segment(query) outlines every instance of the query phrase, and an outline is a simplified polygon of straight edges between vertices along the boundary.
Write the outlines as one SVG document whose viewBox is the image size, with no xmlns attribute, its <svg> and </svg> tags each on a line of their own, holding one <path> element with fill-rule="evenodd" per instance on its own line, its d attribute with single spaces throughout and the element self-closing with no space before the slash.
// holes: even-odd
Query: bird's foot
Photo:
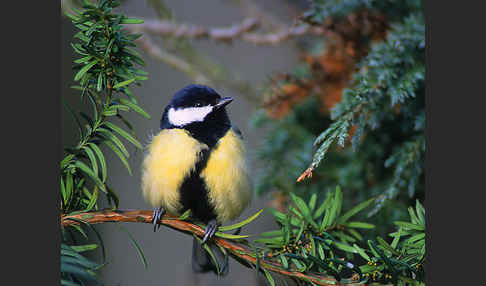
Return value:
<svg viewBox="0 0 486 286">
<path fill-rule="evenodd" d="M 162 216 L 166 213 L 166 210 L 162 207 L 158 208 L 155 208 L 154 211 L 152 218 L 152 222 L 154 226 L 154 233 L 159 227 L 160 229 L 160 224 Z"/>
<path fill-rule="evenodd" d="M 205 230 L 205 234 L 203 238 L 202 243 L 204 243 L 209 239 L 216 233 L 218 226 L 217 221 L 215 220 L 210 220 L 207 225 Z"/>
</svg>

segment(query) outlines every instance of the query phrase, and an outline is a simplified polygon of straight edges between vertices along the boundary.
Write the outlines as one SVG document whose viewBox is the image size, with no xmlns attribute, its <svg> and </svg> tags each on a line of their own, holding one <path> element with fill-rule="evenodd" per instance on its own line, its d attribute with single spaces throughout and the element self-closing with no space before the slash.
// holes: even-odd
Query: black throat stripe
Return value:
<svg viewBox="0 0 486 286">
<path fill-rule="evenodd" d="M 181 128 L 189 132 L 192 137 L 202 144 L 206 144 L 210 149 L 202 151 L 194 169 L 184 180 L 179 189 L 180 195 L 180 202 L 182 206 L 182 212 L 191 209 L 193 218 L 207 224 L 211 220 L 216 218 L 216 214 L 212 205 L 210 205 L 208 198 L 208 188 L 203 178 L 199 177 L 201 173 L 205 168 L 208 160 L 211 153 L 216 147 L 220 139 L 226 135 L 228 131 L 232 129 L 231 123 L 225 109 L 224 108 L 215 112 L 210 113 L 202 122 L 194 122 L 182 127 L 172 125 L 168 119 L 168 111 L 171 106 L 167 106 L 161 120 L 161 129 Z"/>
<path fill-rule="evenodd" d="M 204 180 L 200 175 L 205 168 L 211 153 L 217 146 L 217 143 L 209 145 L 209 149 L 202 151 L 197 162 L 194 170 L 184 180 L 180 188 L 180 201 L 183 207 L 182 213 L 188 209 L 191 209 L 192 217 L 206 224 L 211 220 L 216 218 L 216 214 L 213 206 L 209 203 L 208 192 L 208 188 Z M 218 140 L 224 136 L 230 129 L 229 129 L 218 138 Z"/>
</svg>

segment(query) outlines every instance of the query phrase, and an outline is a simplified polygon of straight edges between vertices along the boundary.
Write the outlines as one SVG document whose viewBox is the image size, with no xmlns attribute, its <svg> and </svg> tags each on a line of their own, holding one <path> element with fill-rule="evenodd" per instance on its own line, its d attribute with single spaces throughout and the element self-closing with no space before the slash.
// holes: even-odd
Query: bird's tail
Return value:
<svg viewBox="0 0 486 286">
<path fill-rule="evenodd" d="M 228 260 L 228 256 L 223 253 L 215 243 L 209 240 L 205 243 L 209 248 L 213 254 L 214 258 L 216 261 L 217 265 L 213 262 L 213 258 L 211 256 L 204 248 L 200 241 L 196 238 L 193 239 L 192 262 L 192 267 L 194 272 L 203 273 L 211 271 L 220 276 L 226 276 L 229 270 Z"/>
</svg>

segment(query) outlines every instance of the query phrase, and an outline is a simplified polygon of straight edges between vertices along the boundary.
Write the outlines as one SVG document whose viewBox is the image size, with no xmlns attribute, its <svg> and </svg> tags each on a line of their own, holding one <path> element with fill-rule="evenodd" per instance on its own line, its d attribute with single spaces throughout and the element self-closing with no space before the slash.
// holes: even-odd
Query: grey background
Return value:
<svg viewBox="0 0 486 286">
<path fill-rule="evenodd" d="M 190 264 L 192 237 L 163 227 L 156 234 L 148 224 L 127 223 L 123 225 L 135 238 L 145 253 L 149 266 L 145 269 L 139 258 L 126 233 L 119 228 L 119 224 L 107 224 L 96 226 L 102 235 L 106 246 L 108 263 L 101 272 L 105 285 L 255 285 L 262 281 L 262 277 L 257 277 L 255 271 L 241 266 L 235 261 L 230 260 L 230 274 L 221 280 L 214 275 L 197 275 L 192 273 Z M 293 41 L 277 46 L 263 47 L 237 41 L 233 45 L 229 45 L 202 40 L 195 42 L 195 46 L 252 83 L 260 83 L 276 71 L 288 71 L 296 62 L 296 52 Z M 129 114 L 127 117 L 133 125 L 142 144 L 146 144 L 149 136 L 158 132 L 160 116 L 163 109 L 170 99 L 172 94 L 192 81 L 183 74 L 153 59 L 142 53 L 147 63 L 145 69 L 149 74 L 149 80 L 143 82 L 142 87 L 135 88 L 134 92 L 140 104 L 153 117 L 148 120 L 136 114 Z M 215 0 L 197 1 L 186 1 L 167 1 L 174 12 L 178 21 L 211 26 L 227 26 L 243 20 L 245 16 L 238 6 L 228 1 Z M 120 208 L 141 209 L 151 208 L 142 198 L 140 188 L 140 168 L 143 157 L 142 152 L 127 144 L 131 155 L 129 160 L 134 176 L 130 176 L 118 158 L 109 150 L 105 152 L 108 168 L 108 182 L 116 191 L 120 199 Z M 255 150 L 261 142 L 262 131 L 249 129 L 248 118 L 255 108 L 241 95 L 218 87 L 219 92 L 225 96 L 231 96 L 236 99 L 228 108 L 231 120 L 241 129 L 247 141 L 247 147 L 253 175 L 258 171 L 257 165 L 262 163 L 255 160 Z M 74 54 L 70 45 L 74 31 L 70 22 L 63 17 L 61 24 L 62 90 L 64 99 L 75 109 L 89 110 L 84 103 L 80 103 L 78 94 L 68 87 L 73 84 L 71 66 Z M 125 15 L 147 18 L 155 18 L 155 13 L 146 1 L 133 1 L 124 1 L 120 9 Z M 284 22 L 292 23 L 293 15 L 283 1 L 265 1 L 258 4 Z M 275 225 L 269 213 L 265 211 L 258 219 L 242 231 L 246 234 L 257 234 L 263 231 L 274 229 Z M 63 145 L 75 143 L 78 137 L 77 129 L 70 115 L 63 108 Z M 245 218 L 264 207 L 267 199 L 254 197 L 251 207 L 242 214 L 240 219 Z"/>
</svg>

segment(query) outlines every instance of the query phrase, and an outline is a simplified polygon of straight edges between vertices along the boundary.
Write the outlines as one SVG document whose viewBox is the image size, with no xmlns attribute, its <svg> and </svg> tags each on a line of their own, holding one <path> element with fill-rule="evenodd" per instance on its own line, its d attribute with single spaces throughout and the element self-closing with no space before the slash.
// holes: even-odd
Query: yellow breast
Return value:
<svg viewBox="0 0 486 286">
<path fill-rule="evenodd" d="M 147 155 L 144 160 L 142 170 L 142 190 L 144 198 L 154 207 L 164 206 L 168 212 L 177 215 L 181 207 L 179 199 L 180 195 L 178 190 L 183 181 L 194 169 L 199 156 L 203 150 L 208 149 L 208 146 L 199 142 L 190 136 L 188 132 L 182 129 L 167 129 L 162 131 L 152 139 Z"/>
<path fill-rule="evenodd" d="M 208 196 L 210 203 L 215 209 L 217 216 L 217 220 L 222 223 L 232 220 L 238 217 L 247 206 L 251 199 L 251 185 L 245 155 L 245 150 L 242 140 L 230 129 L 219 141 L 214 150 L 212 150 L 205 169 L 201 172 L 201 176 L 205 181 L 208 188 Z"/>
</svg>

